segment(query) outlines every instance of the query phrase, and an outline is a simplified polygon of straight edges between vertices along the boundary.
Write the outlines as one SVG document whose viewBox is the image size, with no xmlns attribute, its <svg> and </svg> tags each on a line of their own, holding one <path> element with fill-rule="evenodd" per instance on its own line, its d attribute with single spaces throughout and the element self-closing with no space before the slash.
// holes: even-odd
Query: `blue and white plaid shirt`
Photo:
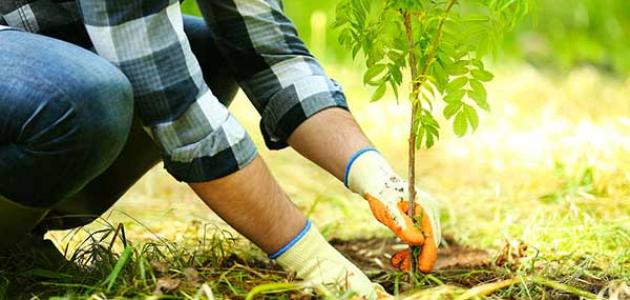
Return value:
<svg viewBox="0 0 630 300">
<path fill-rule="evenodd" d="M 184 33 L 179 1 L 175 0 L 76 0 L 76 6 L 71 5 L 72 1 L 31 0 L 19 7 L 5 8 L 11 1 L 0 0 L 4 24 L 36 32 L 48 29 L 54 31 L 55 18 L 39 8 L 49 6 L 69 11 L 68 17 L 79 16 L 97 53 L 115 64 L 126 74 L 134 88 L 135 106 L 147 130 L 162 150 L 166 168 L 178 181 L 199 182 L 219 178 L 241 169 L 255 158 L 256 150 L 248 134 L 212 93 L 204 82 L 201 70 Z M 276 149 L 286 147 L 286 139 L 305 120 L 319 111 L 331 107 L 347 108 L 345 97 L 339 85 L 329 78 L 299 38 L 293 25 L 283 12 L 281 0 L 198 0 L 200 6 L 206 10 L 210 27 L 216 37 L 218 45 L 242 88 L 262 116 L 261 129 L 269 148 Z M 73 22 L 67 22 L 58 26 L 72 26 Z M 71 12 L 74 6 L 80 14 Z"/>
</svg>

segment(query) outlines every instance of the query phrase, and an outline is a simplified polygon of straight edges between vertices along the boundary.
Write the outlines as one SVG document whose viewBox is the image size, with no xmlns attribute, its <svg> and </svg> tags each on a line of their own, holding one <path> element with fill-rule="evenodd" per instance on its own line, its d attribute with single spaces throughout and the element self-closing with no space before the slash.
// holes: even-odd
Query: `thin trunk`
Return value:
<svg viewBox="0 0 630 300">
<path fill-rule="evenodd" d="M 412 105 L 410 123 L 410 129 L 408 141 L 408 202 L 408 214 L 411 219 L 415 221 L 415 201 L 416 197 L 415 182 L 415 167 L 417 131 L 414 125 L 416 116 L 418 114 L 418 110 L 422 108 L 419 96 L 430 66 L 433 62 L 436 50 L 441 38 L 444 23 L 450 11 L 457 2 L 457 0 L 450 0 L 443 16 L 439 23 L 435 37 L 430 46 L 429 52 L 420 74 L 418 74 L 418 59 L 415 50 L 415 40 L 413 34 L 413 26 L 410 13 L 406 12 L 403 13 L 406 34 L 409 50 L 408 56 L 412 83 L 412 91 L 409 99 Z M 413 284 L 418 262 L 415 253 L 419 252 L 418 246 L 410 246 L 410 283 Z"/>
<path fill-rule="evenodd" d="M 409 63 L 411 72 L 412 86 L 411 98 L 410 100 L 412 107 L 410 122 L 410 128 L 408 142 L 408 193 L 409 191 L 408 199 L 409 203 L 408 208 L 408 214 L 413 220 L 415 216 L 415 201 L 416 197 L 415 182 L 415 156 L 416 132 L 414 129 L 415 118 L 418 108 L 418 96 L 420 86 L 417 81 L 418 80 L 417 59 L 415 51 L 413 50 L 415 46 L 413 36 L 413 30 L 410 13 L 404 13 L 404 21 L 409 49 Z M 411 256 L 409 273 L 412 284 L 417 266 L 417 258 L 414 254 L 417 247 L 410 246 Z"/>
</svg>

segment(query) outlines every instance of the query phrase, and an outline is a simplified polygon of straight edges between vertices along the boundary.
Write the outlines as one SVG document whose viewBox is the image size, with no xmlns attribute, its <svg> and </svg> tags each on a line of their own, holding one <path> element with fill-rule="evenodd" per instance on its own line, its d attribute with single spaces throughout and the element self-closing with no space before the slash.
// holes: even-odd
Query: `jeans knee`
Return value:
<svg viewBox="0 0 630 300">
<path fill-rule="evenodd" d="M 99 163 L 107 165 L 117 157 L 127 140 L 133 119 L 133 95 L 131 85 L 125 76 L 117 70 L 101 70 L 101 76 L 82 84 L 81 90 L 89 97 L 80 104 L 82 108 L 78 120 L 83 133 L 82 139 L 90 144 L 89 150 L 92 155 L 98 158 Z"/>
<path fill-rule="evenodd" d="M 74 194 L 110 166 L 123 148 L 128 136 L 133 114 L 133 102 L 131 85 L 127 79 L 114 65 L 86 50 L 58 41 L 30 34 L 3 32 L 3 45 L 0 49 L 0 62 L 7 61 L 11 63 L 0 65 L 0 179 L 0 194 L 19 203 L 32 206 L 49 206 Z"/>
</svg>

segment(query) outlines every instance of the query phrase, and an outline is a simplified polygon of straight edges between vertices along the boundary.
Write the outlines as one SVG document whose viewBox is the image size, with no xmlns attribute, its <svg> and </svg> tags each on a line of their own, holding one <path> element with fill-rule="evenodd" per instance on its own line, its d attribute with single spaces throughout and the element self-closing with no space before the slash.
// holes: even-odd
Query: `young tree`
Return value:
<svg viewBox="0 0 630 300">
<path fill-rule="evenodd" d="M 363 80 L 365 84 L 376 87 L 371 101 L 377 101 L 383 97 L 387 89 L 392 90 L 398 99 L 398 91 L 403 81 L 403 70 L 408 69 L 411 81 L 408 98 L 411 104 L 410 128 L 408 146 L 409 215 L 413 217 L 415 201 L 415 152 L 422 147 L 431 148 L 439 138 L 440 125 L 434 116 L 434 103 L 440 100 L 444 101 L 443 115 L 447 121 L 451 121 L 455 135 L 460 136 L 475 131 L 479 124 L 478 108 L 490 111 L 484 84 L 493 79 L 493 74 L 485 68 L 482 58 L 495 50 L 503 34 L 514 26 L 530 9 L 530 0 L 342 0 L 338 6 L 335 26 L 340 29 L 339 42 L 352 50 L 353 58 L 362 52 L 367 68 Z M 416 264 L 412 259 L 411 273 L 415 272 Z M 412 249 L 414 260 L 419 249 Z"/>
</svg>

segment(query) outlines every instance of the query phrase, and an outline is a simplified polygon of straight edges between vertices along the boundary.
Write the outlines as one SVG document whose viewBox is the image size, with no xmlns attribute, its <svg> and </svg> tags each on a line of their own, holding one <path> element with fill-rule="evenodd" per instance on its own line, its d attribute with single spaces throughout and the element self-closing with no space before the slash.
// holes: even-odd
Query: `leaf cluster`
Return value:
<svg viewBox="0 0 630 300">
<path fill-rule="evenodd" d="M 454 131 L 459 137 L 475 130 L 479 125 L 478 108 L 489 111 L 485 83 L 493 78 L 492 73 L 485 68 L 482 59 L 496 49 L 504 33 L 513 27 L 529 10 L 531 0 L 344 0 L 338 5 L 335 26 L 340 29 L 339 42 L 350 49 L 355 59 L 362 52 L 367 69 L 363 77 L 364 84 L 376 87 L 371 101 L 381 100 L 389 88 L 398 99 L 404 71 L 409 68 L 410 61 L 416 61 L 417 77 L 413 78 L 408 98 L 417 108 L 412 129 L 417 135 L 416 146 L 430 148 L 439 137 L 440 126 L 434 115 L 434 103 L 440 99 L 444 102 L 443 115 L 447 120 L 452 122 Z M 405 16 L 411 21 L 405 24 Z"/>
</svg>

